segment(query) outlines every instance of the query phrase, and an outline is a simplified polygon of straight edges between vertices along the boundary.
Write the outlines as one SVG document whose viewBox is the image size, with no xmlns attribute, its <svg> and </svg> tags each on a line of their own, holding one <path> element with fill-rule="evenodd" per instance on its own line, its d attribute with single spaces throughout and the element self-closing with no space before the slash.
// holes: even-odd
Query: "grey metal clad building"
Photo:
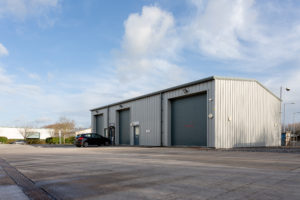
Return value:
<svg viewBox="0 0 300 200">
<path fill-rule="evenodd" d="M 281 132 L 281 117 L 280 113 L 281 107 L 281 100 L 262 85 L 258 81 L 250 79 L 227 78 L 214 76 L 189 83 L 170 88 L 124 101 L 93 109 L 91 111 L 92 131 L 113 139 L 117 145 L 170 146 L 200 146 L 220 148 L 245 147 L 256 146 L 280 146 Z"/>
</svg>

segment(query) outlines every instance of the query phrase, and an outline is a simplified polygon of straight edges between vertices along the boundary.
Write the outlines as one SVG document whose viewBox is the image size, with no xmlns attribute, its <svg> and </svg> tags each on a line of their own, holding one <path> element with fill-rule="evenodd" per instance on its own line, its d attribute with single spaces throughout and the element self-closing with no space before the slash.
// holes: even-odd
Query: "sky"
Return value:
<svg viewBox="0 0 300 200">
<path fill-rule="evenodd" d="M 287 103 L 286 122 L 292 122 L 292 113 L 300 111 L 300 1 L 267 0 L 263 1 L 247 0 L 131 0 L 126 1 L 120 0 L 0 0 L 0 126 L 12 127 L 29 125 L 39 127 L 56 122 L 61 117 L 66 117 L 75 121 L 78 127 L 90 127 L 90 109 L 173 86 L 201 79 L 213 75 L 256 79 L 278 96 L 281 87 L 291 89 L 283 92 L 283 103 Z M 296 121 L 300 121 L 300 114 L 296 116 Z"/>
</svg>

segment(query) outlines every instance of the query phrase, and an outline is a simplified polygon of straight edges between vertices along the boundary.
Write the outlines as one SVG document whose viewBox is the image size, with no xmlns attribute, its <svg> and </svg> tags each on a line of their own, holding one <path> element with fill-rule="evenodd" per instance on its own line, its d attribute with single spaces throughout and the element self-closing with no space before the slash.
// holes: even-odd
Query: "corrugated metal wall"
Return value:
<svg viewBox="0 0 300 200">
<path fill-rule="evenodd" d="M 119 140 L 118 111 L 122 109 L 129 109 L 130 115 L 130 122 L 132 123 L 139 124 L 140 128 L 140 145 L 151 146 L 160 146 L 161 142 L 160 129 L 160 95 L 153 95 L 155 96 L 145 97 L 145 98 L 132 101 L 126 103 L 122 103 L 122 108 L 118 105 L 109 107 L 109 123 L 114 123 L 116 130 L 116 144 L 119 144 Z M 98 110 L 98 114 L 103 113 L 104 115 L 104 127 L 107 128 L 107 108 Z M 130 127 L 130 144 L 133 145 L 134 143 L 133 127 Z M 94 120 L 94 116 L 96 113 L 96 111 L 92 111 L 92 123 Z M 95 125 L 92 125 L 94 130 Z"/>
<path fill-rule="evenodd" d="M 253 146 L 280 146 L 280 129 L 281 125 L 280 114 L 280 100 L 270 93 L 255 81 L 230 80 L 222 79 L 217 79 L 215 87 L 216 91 L 215 104 L 215 115 L 216 131 L 215 135 L 216 139 L 216 148 L 248 147 Z"/>
<path fill-rule="evenodd" d="M 155 146 L 161 146 L 161 112 L 160 103 L 161 99 L 160 94 L 151 96 L 121 104 L 122 108 L 118 105 L 113 106 L 109 107 L 109 123 L 115 124 L 116 130 L 116 144 L 119 143 L 118 110 L 130 108 L 130 122 L 139 123 L 141 129 L 140 138 L 140 145 Z M 185 93 L 182 88 L 171 91 L 166 92 L 162 94 L 163 101 L 162 103 L 163 129 L 162 134 L 163 146 L 171 146 L 171 134 L 170 130 L 171 120 L 170 122 L 171 107 L 170 100 L 175 98 L 187 96 L 203 92 L 207 93 L 207 98 L 208 104 L 207 113 L 215 114 L 213 109 L 214 105 L 214 81 L 209 81 L 202 83 L 186 87 L 184 88 L 188 90 L 188 93 Z M 207 120 L 207 138 L 208 142 L 207 143 L 209 147 L 214 147 L 214 118 Z M 94 115 L 99 114 L 104 114 L 104 127 L 107 128 L 107 108 L 103 109 L 97 110 L 98 112 L 92 110 L 92 125 L 93 131 L 95 131 L 95 127 L 94 123 L 95 119 Z M 131 141 L 131 145 L 133 145 L 133 127 L 131 127 L 130 132 Z"/>
<path fill-rule="evenodd" d="M 183 88 L 163 93 L 163 134 L 163 145 L 166 146 L 170 146 L 171 144 L 171 105 L 170 100 L 176 98 L 190 95 L 203 92 L 207 92 L 207 106 L 208 104 L 207 112 L 208 114 L 212 114 L 214 117 L 214 81 L 208 81 L 206 82 L 186 87 L 184 88 L 189 92 L 187 93 L 184 92 Z M 210 147 L 214 147 L 214 118 L 207 120 L 207 145 Z"/>
<path fill-rule="evenodd" d="M 107 109 L 102 109 L 100 110 L 99 110 L 91 112 L 91 122 L 92 132 L 95 133 L 96 133 L 96 117 L 94 116 L 103 114 L 103 124 L 104 128 L 107 128 Z"/>
<path fill-rule="evenodd" d="M 203 92 L 207 92 L 207 114 L 213 117 L 207 119 L 207 141 L 208 147 L 225 148 L 248 146 L 276 146 L 280 145 L 280 100 L 274 96 L 259 84 L 255 81 L 234 79 L 219 78 L 215 77 L 215 80 L 208 81 L 201 83 L 169 91 L 162 92 L 162 108 L 160 108 L 161 99 L 160 94 L 155 94 L 151 96 L 127 102 L 120 105 L 109 106 L 109 123 L 113 123 L 116 128 L 116 145 L 119 141 L 118 118 L 118 110 L 130 108 L 130 122 L 139 124 L 141 129 L 140 140 L 140 145 L 157 146 L 161 146 L 161 136 L 163 146 L 171 146 L 171 100 L 177 98 L 191 95 Z M 104 114 L 104 128 L 108 127 L 107 114 L 107 107 L 96 111 L 92 111 L 92 127 L 95 132 L 95 119 L 94 115 L 100 114 Z M 133 145 L 133 127 L 130 127 L 130 135 L 131 145 Z M 162 134 L 161 131 L 161 113 L 162 115 Z"/>
<path fill-rule="evenodd" d="M 96 132 L 101 135 L 104 136 L 104 116 L 102 115 L 96 115 Z"/>
</svg>

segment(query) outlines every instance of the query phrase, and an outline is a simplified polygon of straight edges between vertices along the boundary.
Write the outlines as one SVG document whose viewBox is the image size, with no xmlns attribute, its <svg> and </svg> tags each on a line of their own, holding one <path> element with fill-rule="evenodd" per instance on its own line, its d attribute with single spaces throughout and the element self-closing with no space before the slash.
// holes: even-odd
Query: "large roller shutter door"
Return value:
<svg viewBox="0 0 300 200">
<path fill-rule="evenodd" d="M 103 134 L 104 130 L 103 115 L 97 115 L 96 118 L 96 133 L 102 135 L 103 137 L 104 132 Z"/>
<path fill-rule="evenodd" d="M 198 146 L 207 146 L 207 94 L 200 94 L 199 95 L 191 96 L 183 98 L 175 99 L 171 101 L 171 141 L 172 145 Z"/>
<path fill-rule="evenodd" d="M 119 112 L 119 144 L 123 144 L 130 145 L 130 117 L 129 113 L 130 114 L 129 110 L 122 110 L 120 111 Z"/>
</svg>

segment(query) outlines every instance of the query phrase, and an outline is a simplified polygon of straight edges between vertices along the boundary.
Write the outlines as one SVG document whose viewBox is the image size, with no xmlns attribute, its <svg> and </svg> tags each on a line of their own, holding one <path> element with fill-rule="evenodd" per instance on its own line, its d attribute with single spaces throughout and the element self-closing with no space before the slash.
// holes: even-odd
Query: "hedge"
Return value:
<svg viewBox="0 0 300 200">
<path fill-rule="evenodd" d="M 0 137 L 0 143 L 4 143 L 3 144 L 7 143 L 8 140 L 7 137 Z"/>
<path fill-rule="evenodd" d="M 49 137 L 51 138 L 46 138 L 46 143 L 49 144 L 59 144 L 59 137 Z M 63 137 L 62 140 L 63 142 Z"/>
<path fill-rule="evenodd" d="M 28 138 L 25 140 L 27 144 L 45 144 L 45 140 L 43 140 L 36 138 Z"/>
<path fill-rule="evenodd" d="M 45 142 L 48 144 L 59 144 L 59 137 L 48 137 L 50 138 L 46 138 Z M 65 144 L 73 144 L 75 140 L 75 138 L 73 135 L 72 137 L 66 138 L 65 139 Z M 63 145 L 64 141 L 63 137 L 62 136 L 61 141 Z"/>
<path fill-rule="evenodd" d="M 71 136 L 73 137 L 66 138 L 65 141 L 66 144 L 74 144 L 75 140 L 75 136 Z"/>
</svg>

